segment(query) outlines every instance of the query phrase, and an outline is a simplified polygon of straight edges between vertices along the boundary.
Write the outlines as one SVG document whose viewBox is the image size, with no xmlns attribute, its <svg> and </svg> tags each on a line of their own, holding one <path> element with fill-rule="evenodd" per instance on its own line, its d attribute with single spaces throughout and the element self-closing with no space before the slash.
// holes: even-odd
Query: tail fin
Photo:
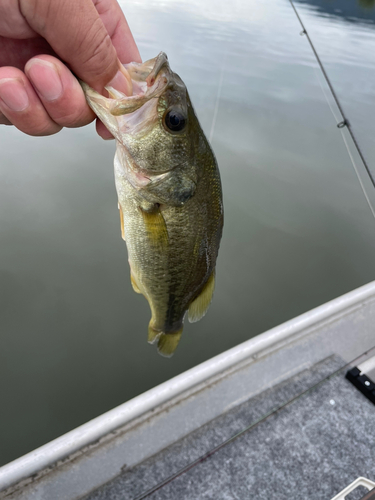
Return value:
<svg viewBox="0 0 375 500">
<path fill-rule="evenodd" d="M 158 341 L 157 349 L 159 353 L 163 356 L 167 357 L 171 357 L 176 349 L 180 340 L 182 333 L 183 329 L 182 327 L 179 331 L 171 333 L 166 334 L 162 333 Z"/>
<path fill-rule="evenodd" d="M 178 345 L 183 331 L 183 327 L 179 330 L 175 332 L 165 333 L 156 331 L 150 324 L 148 330 L 148 342 L 153 344 L 157 342 L 157 349 L 159 353 L 163 356 L 167 357 L 171 357 L 176 349 Z"/>
</svg>

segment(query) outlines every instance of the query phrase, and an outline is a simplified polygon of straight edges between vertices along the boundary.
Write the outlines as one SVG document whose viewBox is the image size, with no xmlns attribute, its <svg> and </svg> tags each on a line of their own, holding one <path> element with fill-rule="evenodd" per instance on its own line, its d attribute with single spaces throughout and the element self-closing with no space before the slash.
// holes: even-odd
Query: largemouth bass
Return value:
<svg viewBox="0 0 375 500">
<path fill-rule="evenodd" d="M 152 316 L 148 329 L 148 342 L 157 344 L 158 351 L 165 356 L 173 355 L 182 334 L 184 317 L 187 310 L 190 323 L 203 318 L 211 301 L 215 283 L 215 267 L 223 226 L 223 208 L 220 176 L 214 154 L 201 128 L 191 103 L 186 87 L 178 75 L 171 71 L 166 54 L 160 53 L 157 57 L 143 63 L 131 63 L 123 66 L 134 93 L 128 96 L 108 86 L 109 98 L 104 97 L 83 83 L 83 87 L 89 105 L 114 136 L 117 144 L 115 159 L 115 181 L 118 196 L 122 236 L 127 246 L 132 284 L 135 291 L 144 295 L 150 305 Z"/>
</svg>

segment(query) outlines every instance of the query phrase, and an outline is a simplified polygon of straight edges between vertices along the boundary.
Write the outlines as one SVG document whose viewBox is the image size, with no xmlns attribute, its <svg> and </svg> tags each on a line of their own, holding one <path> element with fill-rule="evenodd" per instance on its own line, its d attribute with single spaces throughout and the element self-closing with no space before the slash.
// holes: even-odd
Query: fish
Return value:
<svg viewBox="0 0 375 500">
<path fill-rule="evenodd" d="M 162 51 L 158 56 L 145 62 L 124 64 L 122 69 L 132 89 L 130 97 L 111 87 L 106 87 L 109 97 L 105 97 L 81 82 L 88 104 L 116 139 L 116 152 L 114 162 L 115 179 L 120 215 L 121 233 L 127 247 L 131 283 L 135 292 L 142 294 L 148 301 L 151 311 L 151 318 L 148 328 L 148 342 L 157 345 L 158 352 L 168 358 L 173 354 L 180 340 L 186 313 L 190 322 L 196 322 L 204 316 L 211 302 L 215 285 L 215 270 L 223 226 L 223 205 L 221 180 L 215 155 L 199 123 L 185 85 L 179 76 L 171 70 L 167 55 Z"/>
</svg>

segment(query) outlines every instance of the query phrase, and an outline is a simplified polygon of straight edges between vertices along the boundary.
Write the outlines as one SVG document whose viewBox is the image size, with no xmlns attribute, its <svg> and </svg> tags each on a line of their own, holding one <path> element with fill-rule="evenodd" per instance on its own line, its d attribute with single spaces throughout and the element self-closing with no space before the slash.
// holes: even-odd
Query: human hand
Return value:
<svg viewBox="0 0 375 500">
<path fill-rule="evenodd" d="M 121 9 L 116 0 L 8 0 L 0 3 L 0 124 L 14 125 L 20 130 L 31 135 L 50 135 L 56 133 L 63 127 L 80 127 L 92 121 L 95 117 L 86 102 L 82 89 L 75 75 L 101 93 L 107 83 L 126 94 L 129 88 L 127 79 L 119 69 L 121 63 L 141 60 L 138 50 Z M 112 137 L 102 123 L 97 121 L 97 131 L 104 139 Z"/>
</svg>

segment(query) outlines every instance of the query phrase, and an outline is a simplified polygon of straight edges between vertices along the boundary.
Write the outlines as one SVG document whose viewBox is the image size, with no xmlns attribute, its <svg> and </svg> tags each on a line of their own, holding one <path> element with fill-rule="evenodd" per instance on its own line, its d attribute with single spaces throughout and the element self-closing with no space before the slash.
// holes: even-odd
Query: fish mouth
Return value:
<svg viewBox="0 0 375 500">
<path fill-rule="evenodd" d="M 144 63 L 131 63 L 123 65 L 122 71 L 123 71 L 127 80 L 130 84 L 132 93 L 128 96 L 110 86 L 105 87 L 111 98 L 108 109 L 113 116 L 120 116 L 132 113 L 145 105 L 149 100 L 160 97 L 168 85 L 170 80 L 171 72 L 167 56 L 163 51 L 158 56 Z"/>
<path fill-rule="evenodd" d="M 159 118 L 157 109 L 159 98 L 173 81 L 174 75 L 170 68 L 167 56 L 164 52 L 160 52 L 158 56 L 143 63 L 132 62 L 123 66 L 122 71 L 131 88 L 132 95 L 126 95 L 122 92 L 110 86 L 105 86 L 110 97 L 105 97 L 96 92 L 83 82 L 81 84 L 85 92 L 88 103 L 107 128 L 117 140 L 117 152 L 121 165 L 126 166 L 124 173 L 134 188 L 138 189 L 146 187 L 150 183 L 156 185 L 163 181 L 172 170 L 178 169 L 179 165 L 162 171 L 158 170 L 156 174 L 145 169 L 135 162 L 126 144 L 126 137 L 134 137 L 145 134 L 154 127 Z"/>
<path fill-rule="evenodd" d="M 123 66 L 122 70 L 131 88 L 132 95 L 127 95 L 109 86 L 105 87 L 110 97 L 106 97 L 95 91 L 84 82 L 80 81 L 89 105 L 116 139 L 123 144 L 122 135 L 126 134 L 133 135 L 137 134 L 148 126 L 153 126 L 157 115 L 157 106 L 158 100 L 170 83 L 173 74 L 170 69 L 166 54 L 161 52 L 158 56 L 143 63 L 130 63 Z"/>
</svg>

